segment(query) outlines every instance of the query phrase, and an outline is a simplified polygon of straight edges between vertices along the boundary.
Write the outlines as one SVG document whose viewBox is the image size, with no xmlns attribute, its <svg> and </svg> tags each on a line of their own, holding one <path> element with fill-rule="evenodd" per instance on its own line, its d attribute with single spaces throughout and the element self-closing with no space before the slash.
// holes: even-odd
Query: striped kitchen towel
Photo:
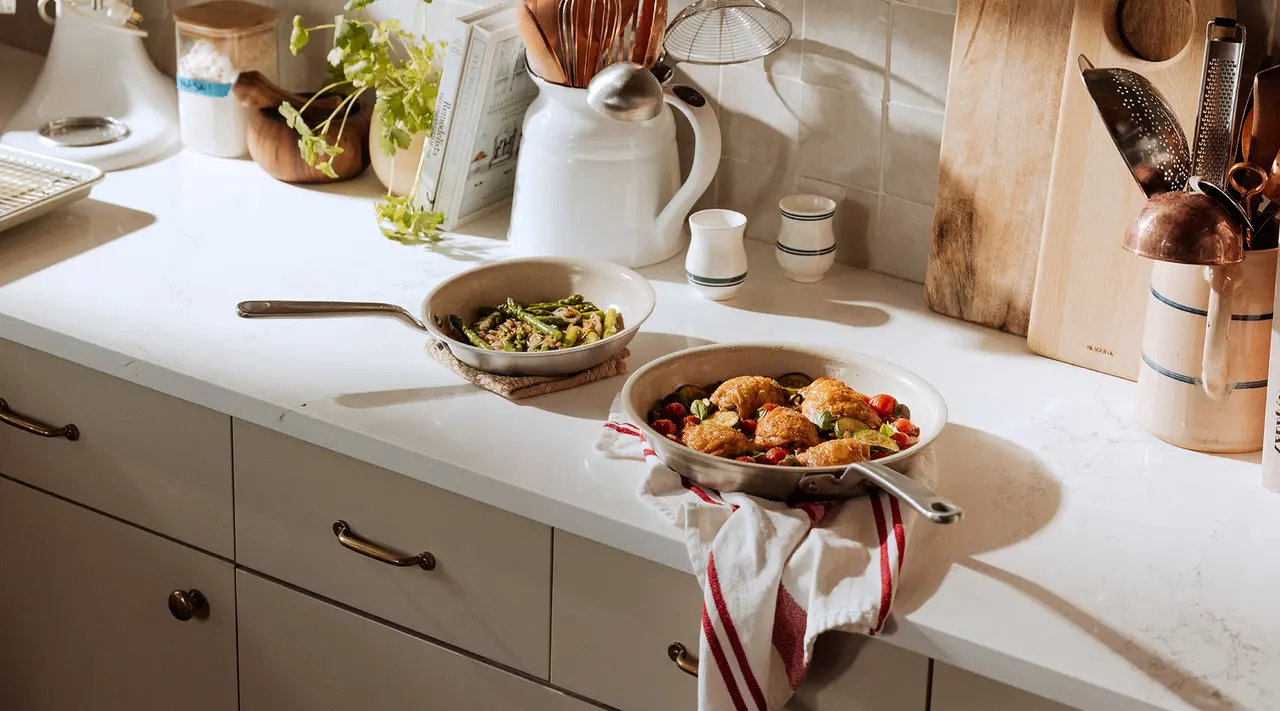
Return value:
<svg viewBox="0 0 1280 711">
<path fill-rule="evenodd" d="M 623 412 L 618 400 L 595 446 L 608 457 L 643 460 L 648 470 L 639 495 L 685 532 L 687 549 L 703 593 L 698 682 L 700 711 L 766 711 L 783 707 L 803 680 L 811 662 L 816 637 L 824 631 L 837 630 L 875 635 L 882 630 L 892 604 L 911 529 L 919 516 L 883 492 L 843 502 L 785 504 L 746 495 L 701 488 L 664 465 Z M 933 487 L 936 482 L 935 457 L 927 449 L 909 461 L 906 473 Z"/>
</svg>

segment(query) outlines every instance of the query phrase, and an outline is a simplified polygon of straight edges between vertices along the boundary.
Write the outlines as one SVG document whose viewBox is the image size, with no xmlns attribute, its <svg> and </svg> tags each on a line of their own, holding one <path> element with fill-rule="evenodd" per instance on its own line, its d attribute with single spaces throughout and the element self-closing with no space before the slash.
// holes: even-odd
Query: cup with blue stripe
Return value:
<svg viewBox="0 0 1280 711">
<path fill-rule="evenodd" d="M 781 225 L 775 248 L 775 254 L 779 264 L 788 278 L 796 282 L 809 283 L 820 281 L 834 263 L 836 247 L 833 226 L 836 204 L 834 200 L 819 195 L 797 194 L 782 199 L 779 203 Z"/>
</svg>

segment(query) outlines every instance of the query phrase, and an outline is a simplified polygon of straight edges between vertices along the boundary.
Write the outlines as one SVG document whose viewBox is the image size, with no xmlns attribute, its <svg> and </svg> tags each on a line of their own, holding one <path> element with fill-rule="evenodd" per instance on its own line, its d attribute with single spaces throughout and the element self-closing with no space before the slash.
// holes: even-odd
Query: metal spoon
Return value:
<svg viewBox="0 0 1280 711">
<path fill-rule="evenodd" d="M 651 72 L 639 64 L 631 62 L 617 62 L 605 68 L 592 77 L 587 88 L 587 102 L 591 107 L 604 116 L 621 121 L 635 122 L 651 120 L 659 116 L 664 108 L 663 88 Z"/>
<path fill-rule="evenodd" d="M 958 523 L 963 517 L 963 510 L 957 505 L 920 483 L 878 462 L 866 461 L 851 464 L 840 474 L 818 474 L 802 477 L 801 486 L 806 494 L 820 496 L 847 491 L 849 485 L 864 480 L 870 481 L 911 507 L 933 523 L 942 524 Z"/>
<path fill-rule="evenodd" d="M 242 302 L 237 305 L 237 314 L 243 318 L 286 318 L 328 316 L 356 316 L 369 315 L 392 316 L 421 331 L 430 332 L 424 322 L 402 307 L 394 304 L 373 302 L 297 301 L 254 300 Z"/>
</svg>

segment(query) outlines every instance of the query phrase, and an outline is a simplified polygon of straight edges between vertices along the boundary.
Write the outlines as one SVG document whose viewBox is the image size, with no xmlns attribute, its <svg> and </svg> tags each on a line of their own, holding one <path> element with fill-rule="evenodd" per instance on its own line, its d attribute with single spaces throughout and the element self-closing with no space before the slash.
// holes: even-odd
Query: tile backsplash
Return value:
<svg viewBox="0 0 1280 711">
<path fill-rule="evenodd" d="M 685 65 L 678 68 L 679 80 L 699 87 L 717 107 L 725 140 L 719 175 L 700 203 L 736 209 L 749 216 L 748 237 L 772 242 L 779 226 L 777 200 L 795 191 L 823 194 L 837 201 L 837 260 L 916 281 L 923 281 L 929 249 L 956 0 L 775 0 L 794 23 L 793 41 L 772 56 L 747 64 L 719 67 Z M 492 0 L 379 0 L 370 8 L 377 18 L 398 17 L 405 26 L 424 28 L 429 39 L 446 40 L 452 18 L 489 4 Z M 172 11 L 200 0 L 134 0 L 149 29 L 148 49 L 159 68 L 172 74 L 174 63 Z M 34 0 L 19 0 L 17 16 L 0 16 L 0 42 L 41 52 L 47 46 L 51 30 L 36 16 Z M 294 89 L 320 85 L 327 37 L 317 36 L 301 59 L 281 52 L 280 83 Z M 313 23 L 340 11 L 344 0 L 257 0 L 280 10 L 281 47 L 287 47 L 291 16 L 301 13 Z M 1272 23 L 1279 0 L 1238 0 L 1238 11 L 1256 47 L 1273 47 Z M 670 0 L 672 16 L 691 0 Z M 681 125 L 681 144 L 692 141 L 691 133 Z"/>
</svg>

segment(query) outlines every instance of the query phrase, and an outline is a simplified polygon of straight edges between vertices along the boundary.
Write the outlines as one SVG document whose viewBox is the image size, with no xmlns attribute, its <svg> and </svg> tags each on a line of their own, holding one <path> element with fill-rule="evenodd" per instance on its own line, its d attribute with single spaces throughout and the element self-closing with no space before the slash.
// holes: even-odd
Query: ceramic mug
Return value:
<svg viewBox="0 0 1280 711">
<path fill-rule="evenodd" d="M 781 225 L 775 248 L 775 255 L 780 266 L 788 278 L 796 282 L 809 283 L 820 281 L 834 263 L 836 247 L 832 223 L 836 205 L 832 199 L 817 195 L 797 194 L 782 199 L 779 203 Z"/>
<path fill-rule="evenodd" d="M 1277 261 L 1277 249 L 1249 251 L 1241 264 L 1213 267 L 1154 262 L 1134 412 L 1139 423 L 1158 438 L 1180 447 L 1205 452 L 1257 452 L 1263 445 L 1269 359 Z"/>
<path fill-rule="evenodd" d="M 686 258 L 686 279 L 702 297 L 712 300 L 723 300 L 731 298 L 739 291 L 747 276 L 747 257 L 743 241 L 747 219 L 742 213 L 724 209 L 707 209 L 693 214 L 688 219 L 691 235 L 690 245 Z"/>
</svg>

